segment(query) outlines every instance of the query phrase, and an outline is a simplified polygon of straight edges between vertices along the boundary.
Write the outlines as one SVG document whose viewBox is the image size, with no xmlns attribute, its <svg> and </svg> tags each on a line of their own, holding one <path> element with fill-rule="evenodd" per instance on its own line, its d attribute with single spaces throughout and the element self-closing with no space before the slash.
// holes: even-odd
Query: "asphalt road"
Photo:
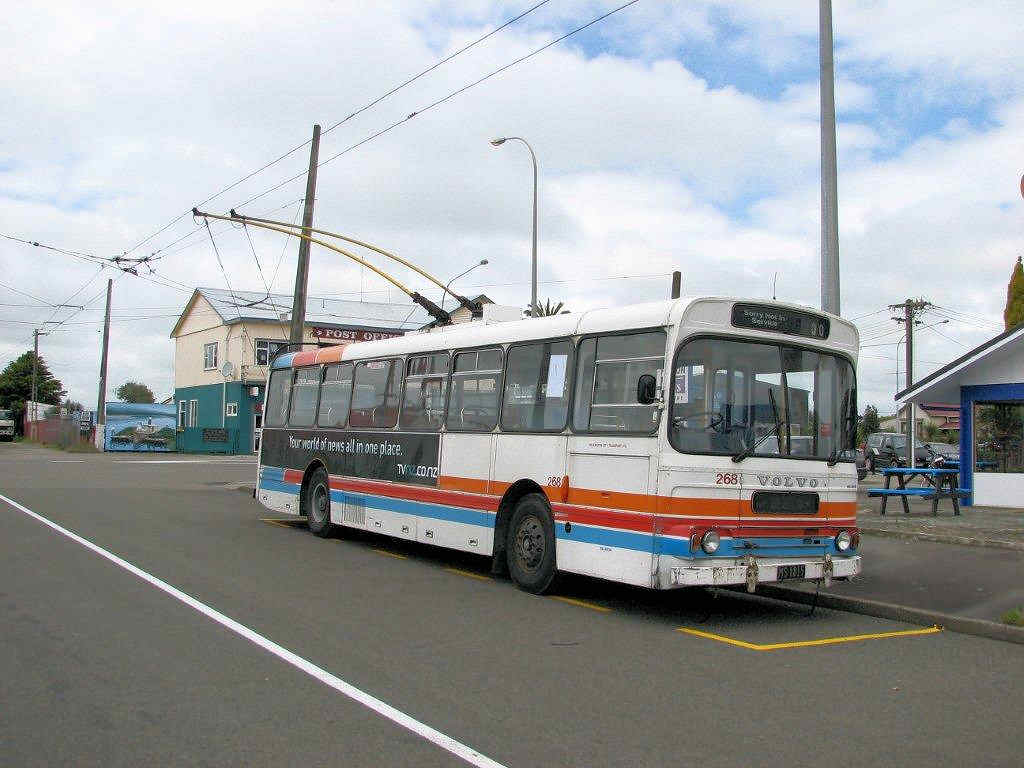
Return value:
<svg viewBox="0 0 1024 768">
<path fill-rule="evenodd" d="M 139 457 L 79 456 L 1 445 L 0 493 L 152 576 L 146 580 L 0 500 L 0 763 L 7 765 L 466 765 L 452 753 L 310 675 L 312 665 L 492 760 L 508 766 L 820 765 L 823 761 L 873 765 L 1020 765 L 1019 728 L 1024 716 L 1020 684 L 1024 647 L 942 631 L 763 651 L 679 631 L 683 627 L 759 646 L 919 629 L 893 622 L 722 593 L 645 591 L 583 579 L 564 580 L 555 599 L 525 595 L 506 581 L 489 579 L 486 560 L 367 535 L 320 540 L 299 527 L 263 521 L 275 517 L 229 485 L 251 478 L 252 461 L 161 463 Z M 244 626 L 245 638 L 154 585 L 157 578 Z M 255 637 L 278 644 L 308 665 L 306 672 L 269 652 Z"/>
</svg>

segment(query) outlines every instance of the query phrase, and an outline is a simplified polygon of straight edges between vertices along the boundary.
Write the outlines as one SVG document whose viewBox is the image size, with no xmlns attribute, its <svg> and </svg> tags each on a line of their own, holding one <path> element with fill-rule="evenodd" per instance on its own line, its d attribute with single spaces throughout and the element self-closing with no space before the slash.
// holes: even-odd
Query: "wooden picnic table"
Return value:
<svg viewBox="0 0 1024 768">
<path fill-rule="evenodd" d="M 954 515 L 960 515 L 959 499 L 964 493 L 958 486 L 959 469 L 954 467 L 892 467 L 881 470 L 885 480 L 885 487 L 869 489 L 868 495 L 882 497 L 880 514 L 885 515 L 888 497 L 896 496 L 900 498 L 905 514 L 909 514 L 908 497 L 915 496 L 932 500 L 932 515 L 937 515 L 939 499 L 948 498 L 952 500 Z M 923 477 L 933 484 L 927 487 L 918 487 L 908 488 L 906 482 L 916 477 Z M 892 477 L 897 478 L 898 488 L 891 488 Z"/>
</svg>

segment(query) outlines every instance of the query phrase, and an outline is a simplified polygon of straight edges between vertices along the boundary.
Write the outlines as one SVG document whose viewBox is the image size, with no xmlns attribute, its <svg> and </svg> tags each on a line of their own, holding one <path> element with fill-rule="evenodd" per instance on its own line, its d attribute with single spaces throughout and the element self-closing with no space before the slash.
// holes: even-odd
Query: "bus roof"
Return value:
<svg viewBox="0 0 1024 768">
<path fill-rule="evenodd" d="M 749 299 L 722 297 L 684 298 L 590 310 L 584 312 L 487 324 L 478 321 L 457 324 L 421 333 L 410 333 L 403 336 L 384 340 L 344 344 L 283 354 L 275 359 L 273 368 L 285 368 L 340 361 L 421 353 L 451 348 L 466 348 L 586 334 L 670 326 L 678 323 L 688 312 L 711 328 L 725 319 L 724 325 L 728 326 L 728 312 L 736 301 L 751 303 Z M 830 346 L 837 346 L 856 358 L 858 342 L 857 330 L 851 323 L 839 317 L 808 307 L 776 301 L 758 301 L 754 303 L 809 312 L 830 318 L 834 331 L 830 337 Z M 709 312 L 700 312 L 703 306 Z"/>
</svg>

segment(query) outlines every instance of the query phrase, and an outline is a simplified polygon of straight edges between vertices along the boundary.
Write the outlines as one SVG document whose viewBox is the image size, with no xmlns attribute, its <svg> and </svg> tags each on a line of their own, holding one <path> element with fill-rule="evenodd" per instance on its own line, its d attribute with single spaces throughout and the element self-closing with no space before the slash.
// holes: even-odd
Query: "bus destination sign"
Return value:
<svg viewBox="0 0 1024 768">
<path fill-rule="evenodd" d="M 815 339 L 828 339 L 831 324 L 828 318 L 797 310 L 752 304 L 737 303 L 732 308 L 732 326 L 802 336 Z"/>
</svg>

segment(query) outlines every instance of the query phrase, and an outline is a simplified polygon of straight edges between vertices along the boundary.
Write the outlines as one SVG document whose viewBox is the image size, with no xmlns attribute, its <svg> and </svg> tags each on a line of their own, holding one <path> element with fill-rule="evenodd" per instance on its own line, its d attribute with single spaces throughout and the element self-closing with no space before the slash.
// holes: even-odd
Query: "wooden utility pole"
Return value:
<svg viewBox="0 0 1024 768">
<path fill-rule="evenodd" d="M 31 391 L 31 419 L 29 420 L 30 428 L 29 439 L 36 440 L 36 422 L 38 418 L 37 401 L 37 374 L 38 352 L 38 339 L 40 335 L 47 335 L 38 329 L 33 329 L 34 342 L 33 361 Z M 28 413 L 28 409 L 26 409 L 26 416 Z"/>
<path fill-rule="evenodd" d="M 891 305 L 889 308 L 896 311 L 903 309 L 904 317 L 895 317 L 896 322 L 904 323 L 906 328 L 906 345 L 905 349 L 906 359 L 905 390 L 909 390 L 913 383 L 913 336 L 915 324 L 921 321 L 915 320 L 915 315 L 931 306 L 931 302 L 921 299 L 914 300 L 908 298 L 904 303 Z M 912 467 L 916 466 L 916 405 L 911 401 L 908 405 L 908 466 Z"/>
<path fill-rule="evenodd" d="M 112 288 L 113 279 L 108 279 L 105 316 L 101 355 L 101 361 L 97 407 L 96 428 L 94 438 L 94 445 L 102 451 L 105 444 L 104 434 L 105 426 L 105 400 L 107 384 L 107 370 Z"/>
<path fill-rule="evenodd" d="M 308 237 L 300 239 L 289 340 L 292 344 L 300 344 L 303 340 L 309 264 L 310 237 L 313 220 L 319 145 L 321 128 L 319 124 L 314 124 L 304 204 L 302 231 Z"/>
</svg>

